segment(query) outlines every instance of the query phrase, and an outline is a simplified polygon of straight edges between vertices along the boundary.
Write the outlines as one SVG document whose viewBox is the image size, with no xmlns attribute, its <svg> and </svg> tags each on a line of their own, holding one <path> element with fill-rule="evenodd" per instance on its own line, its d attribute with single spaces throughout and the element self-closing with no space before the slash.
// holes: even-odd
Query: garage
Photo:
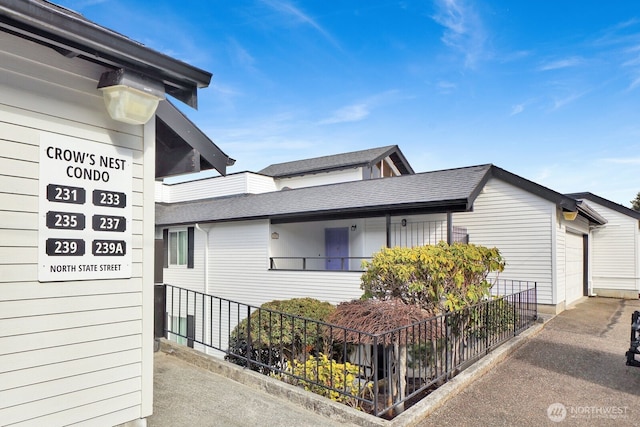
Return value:
<svg viewBox="0 0 640 427">
<path fill-rule="evenodd" d="M 584 295 L 584 242 L 583 235 L 568 232 L 566 235 L 565 246 L 566 277 L 565 298 L 565 304 L 568 305 L 576 301 Z"/>
</svg>

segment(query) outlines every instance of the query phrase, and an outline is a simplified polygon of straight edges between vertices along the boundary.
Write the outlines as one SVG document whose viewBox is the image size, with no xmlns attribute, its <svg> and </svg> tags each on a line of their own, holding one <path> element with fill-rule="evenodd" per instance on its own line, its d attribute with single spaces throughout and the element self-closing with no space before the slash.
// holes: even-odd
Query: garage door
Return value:
<svg viewBox="0 0 640 427">
<path fill-rule="evenodd" d="M 584 271 L 584 260 L 583 237 L 584 236 L 567 232 L 566 237 L 566 248 L 565 252 L 566 258 L 566 289 L 565 300 L 567 305 L 582 297 L 584 293 L 583 289 L 584 281 L 583 277 Z"/>
</svg>

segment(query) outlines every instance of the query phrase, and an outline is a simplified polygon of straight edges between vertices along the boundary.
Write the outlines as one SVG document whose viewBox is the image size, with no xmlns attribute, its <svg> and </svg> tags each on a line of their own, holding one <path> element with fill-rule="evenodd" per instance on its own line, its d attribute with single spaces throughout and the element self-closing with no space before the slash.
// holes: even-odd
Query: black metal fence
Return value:
<svg viewBox="0 0 640 427">
<path fill-rule="evenodd" d="M 270 270 L 321 271 L 351 271 L 360 272 L 364 271 L 363 265 L 363 261 L 369 261 L 373 257 L 323 257 L 318 256 L 314 257 L 270 257 Z"/>
<path fill-rule="evenodd" d="M 167 317 L 165 336 L 203 350 L 208 347 L 231 362 L 274 377 L 378 416 L 391 418 L 447 381 L 469 365 L 533 324 L 537 317 L 536 283 L 521 281 L 499 281 L 494 287 L 514 290 L 510 294 L 497 296 L 460 311 L 443 314 L 415 324 L 375 335 L 249 305 L 185 289 L 167 285 L 164 304 Z"/>
</svg>

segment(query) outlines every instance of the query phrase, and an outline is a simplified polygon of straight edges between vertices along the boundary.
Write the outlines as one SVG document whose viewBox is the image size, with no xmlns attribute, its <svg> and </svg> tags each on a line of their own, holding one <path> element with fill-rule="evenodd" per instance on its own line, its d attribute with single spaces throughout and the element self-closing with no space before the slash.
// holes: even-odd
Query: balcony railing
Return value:
<svg viewBox="0 0 640 427">
<path fill-rule="evenodd" d="M 168 285 L 164 297 L 157 305 L 173 321 L 165 322 L 164 335 L 188 342 L 189 346 L 206 347 L 220 351 L 228 361 L 280 379 L 375 415 L 392 417 L 442 384 L 483 356 L 532 325 L 537 317 L 536 286 L 534 282 L 502 282 L 500 288 L 513 288 L 516 293 L 494 297 L 465 309 L 433 317 L 417 323 L 378 334 L 372 334 L 245 304 Z"/>
<path fill-rule="evenodd" d="M 371 260 L 371 257 L 270 257 L 270 270 L 293 270 L 297 271 L 301 270 L 310 271 L 353 271 L 360 272 L 364 271 L 362 264 L 363 261 Z"/>
</svg>

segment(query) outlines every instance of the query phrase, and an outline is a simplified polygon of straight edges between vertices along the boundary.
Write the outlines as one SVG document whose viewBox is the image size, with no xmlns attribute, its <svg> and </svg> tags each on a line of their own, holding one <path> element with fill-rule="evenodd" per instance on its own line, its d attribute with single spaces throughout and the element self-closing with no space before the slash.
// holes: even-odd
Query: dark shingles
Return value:
<svg viewBox="0 0 640 427">
<path fill-rule="evenodd" d="M 156 208 L 156 224 L 160 225 L 270 218 L 292 218 L 308 216 L 318 216 L 360 214 L 380 215 L 386 212 L 400 212 L 438 210 L 443 213 L 449 209 L 464 210 L 469 209 L 477 193 L 478 187 L 484 184 L 491 169 L 491 165 L 476 166 L 388 178 L 358 181 L 258 194 L 251 194 L 170 204 L 158 204 Z"/>
<path fill-rule="evenodd" d="M 400 150 L 396 145 L 388 146 L 339 154 L 288 162 L 273 164 L 259 171 L 258 173 L 269 176 L 279 178 L 294 176 L 317 172 L 345 169 L 351 167 L 368 166 L 394 152 Z"/>
</svg>

